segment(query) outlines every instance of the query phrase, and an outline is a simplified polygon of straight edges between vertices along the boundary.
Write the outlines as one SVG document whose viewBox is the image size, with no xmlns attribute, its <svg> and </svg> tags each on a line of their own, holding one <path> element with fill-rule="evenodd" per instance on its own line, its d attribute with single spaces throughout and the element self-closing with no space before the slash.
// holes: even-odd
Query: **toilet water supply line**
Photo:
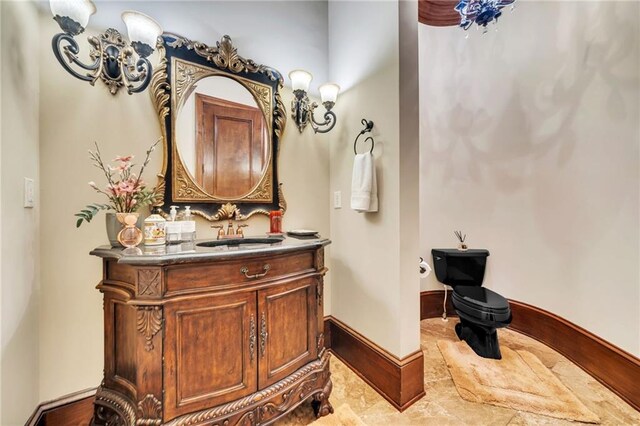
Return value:
<svg viewBox="0 0 640 426">
<path fill-rule="evenodd" d="M 442 321 L 446 322 L 448 321 L 446 308 L 447 292 L 447 286 L 443 284 L 444 290 L 443 311 L 442 317 Z"/>
</svg>

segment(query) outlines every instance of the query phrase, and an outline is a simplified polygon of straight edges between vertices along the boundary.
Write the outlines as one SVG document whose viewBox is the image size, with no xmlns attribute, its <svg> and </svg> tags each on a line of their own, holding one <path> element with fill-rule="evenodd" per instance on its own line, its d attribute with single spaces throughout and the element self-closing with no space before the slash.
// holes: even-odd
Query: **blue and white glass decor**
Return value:
<svg viewBox="0 0 640 426">
<path fill-rule="evenodd" d="M 459 12 L 461 19 L 460 27 L 466 30 L 470 28 L 474 22 L 480 27 L 484 27 L 484 32 L 487 31 L 487 25 L 491 22 L 498 19 L 502 14 L 501 9 L 506 6 L 514 3 L 516 0 L 461 0 L 454 9 Z"/>
</svg>

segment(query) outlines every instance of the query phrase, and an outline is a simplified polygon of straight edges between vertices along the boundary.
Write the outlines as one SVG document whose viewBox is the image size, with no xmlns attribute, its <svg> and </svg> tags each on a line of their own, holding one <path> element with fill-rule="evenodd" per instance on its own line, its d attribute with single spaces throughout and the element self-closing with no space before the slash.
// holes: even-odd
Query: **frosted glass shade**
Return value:
<svg viewBox="0 0 640 426">
<path fill-rule="evenodd" d="M 50 0 L 50 8 L 53 16 L 67 17 L 78 23 L 83 29 L 87 27 L 90 16 L 96 12 L 96 8 L 94 4 L 91 0 Z"/>
<path fill-rule="evenodd" d="M 154 20 L 148 16 L 139 12 L 133 11 L 126 11 L 122 13 L 122 18 L 127 28 L 129 40 L 132 44 L 136 42 L 145 44 L 155 50 L 157 39 L 163 31 L 160 25 Z"/>
<path fill-rule="evenodd" d="M 311 81 L 313 77 L 309 72 L 302 70 L 294 70 L 289 73 L 289 77 L 292 83 L 292 88 L 294 91 L 299 90 L 306 92 L 308 92 L 309 86 Z"/>
<path fill-rule="evenodd" d="M 335 103 L 339 92 L 340 88 L 337 84 L 333 83 L 325 83 L 319 87 L 319 91 L 321 96 L 322 103 L 329 102 Z"/>
</svg>

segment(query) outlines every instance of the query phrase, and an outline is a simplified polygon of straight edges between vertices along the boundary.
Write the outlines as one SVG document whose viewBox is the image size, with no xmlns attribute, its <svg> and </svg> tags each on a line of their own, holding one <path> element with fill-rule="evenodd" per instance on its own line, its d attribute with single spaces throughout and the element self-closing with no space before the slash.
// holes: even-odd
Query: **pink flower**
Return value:
<svg viewBox="0 0 640 426">
<path fill-rule="evenodd" d="M 88 181 L 88 185 L 94 189 L 96 189 L 97 191 L 98 188 L 94 181 L 90 181 L 89 183 Z"/>
<path fill-rule="evenodd" d="M 131 167 L 131 163 L 129 162 L 121 162 L 119 166 L 116 169 L 121 172 L 123 172 L 127 170 Z"/>
<path fill-rule="evenodd" d="M 130 162 L 134 157 L 134 155 L 129 155 L 127 156 L 118 156 L 112 161 L 117 162 Z"/>
<path fill-rule="evenodd" d="M 107 188 L 108 191 L 115 196 L 118 197 L 121 195 L 121 191 L 119 186 L 118 185 L 114 186 L 113 185 L 109 185 Z"/>
<path fill-rule="evenodd" d="M 128 194 L 133 193 L 135 189 L 133 184 L 128 181 L 124 181 L 119 183 L 118 188 L 119 189 L 121 193 Z"/>
</svg>

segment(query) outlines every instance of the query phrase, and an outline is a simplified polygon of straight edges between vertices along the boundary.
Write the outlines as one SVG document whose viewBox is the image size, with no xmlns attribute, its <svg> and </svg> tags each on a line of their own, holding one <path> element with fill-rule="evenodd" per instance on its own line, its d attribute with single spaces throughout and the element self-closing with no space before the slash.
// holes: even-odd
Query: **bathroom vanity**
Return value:
<svg viewBox="0 0 640 426">
<path fill-rule="evenodd" d="M 98 288 L 104 295 L 104 378 L 95 396 L 93 425 L 244 425 L 269 424 L 307 400 L 311 402 L 318 417 L 334 412 L 328 400 L 332 387 L 329 369 L 329 353 L 325 350 L 323 330 L 323 277 L 327 270 L 324 266 L 324 247 L 331 241 L 324 239 L 301 240 L 285 238 L 263 242 L 250 239 L 206 247 L 191 245 L 158 252 L 124 254 L 123 250 L 101 246 L 90 253 L 103 258 L 103 276 Z"/>
</svg>

